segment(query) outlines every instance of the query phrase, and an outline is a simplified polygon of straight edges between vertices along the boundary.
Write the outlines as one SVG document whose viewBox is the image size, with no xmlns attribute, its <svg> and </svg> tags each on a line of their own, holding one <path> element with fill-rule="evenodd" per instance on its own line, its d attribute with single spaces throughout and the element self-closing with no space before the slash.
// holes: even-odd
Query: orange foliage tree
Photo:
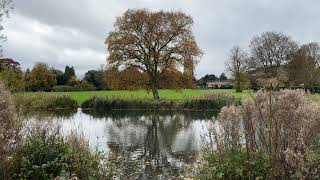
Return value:
<svg viewBox="0 0 320 180">
<path fill-rule="evenodd" d="M 202 54 L 196 42 L 192 32 L 193 18 L 179 11 L 175 12 L 174 11 L 166 12 L 164 11 L 152 12 L 145 9 L 140 9 L 138 10 L 127 10 L 122 17 L 118 17 L 114 26 L 115 30 L 110 33 L 106 41 L 108 51 L 109 51 L 108 63 L 112 66 L 121 67 L 121 69 L 126 69 L 129 67 L 135 67 L 148 76 L 149 81 L 148 85 L 152 92 L 155 99 L 159 99 L 158 90 L 161 76 L 171 67 L 183 66 L 186 61 L 192 61 L 195 65 Z"/>
</svg>

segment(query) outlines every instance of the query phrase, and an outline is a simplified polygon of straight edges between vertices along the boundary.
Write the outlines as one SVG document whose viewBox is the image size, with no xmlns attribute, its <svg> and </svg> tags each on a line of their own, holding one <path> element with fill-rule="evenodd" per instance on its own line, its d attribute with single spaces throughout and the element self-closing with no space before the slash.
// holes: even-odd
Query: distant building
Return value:
<svg viewBox="0 0 320 180">
<path fill-rule="evenodd" d="M 232 84 L 231 83 L 227 81 L 209 81 L 211 82 L 207 82 L 206 87 L 209 88 L 220 88 L 224 86 L 228 86 Z"/>
</svg>

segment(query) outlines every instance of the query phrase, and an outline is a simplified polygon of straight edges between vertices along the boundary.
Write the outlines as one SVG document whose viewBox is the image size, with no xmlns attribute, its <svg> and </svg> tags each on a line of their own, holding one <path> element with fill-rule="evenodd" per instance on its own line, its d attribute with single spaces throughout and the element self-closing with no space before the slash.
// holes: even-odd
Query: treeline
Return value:
<svg viewBox="0 0 320 180">
<path fill-rule="evenodd" d="M 59 70 L 54 68 L 50 68 L 47 64 L 41 63 L 37 63 L 31 70 L 27 69 L 25 72 L 21 70 L 20 64 L 16 61 L 8 58 L 2 58 L 0 61 L 0 78 L 5 84 L 12 92 L 27 91 L 73 91 L 92 90 L 96 90 L 109 89 L 105 82 L 104 84 L 103 77 L 103 70 L 92 70 L 87 72 L 82 80 L 79 80 L 76 76 L 74 67 L 66 66 L 64 71 Z"/>
<path fill-rule="evenodd" d="M 265 32 L 260 35 L 253 38 L 250 43 L 248 52 L 244 50 L 240 47 L 236 46 L 231 49 L 226 65 L 228 70 L 231 74 L 234 82 L 234 85 L 238 92 L 245 88 L 257 89 L 261 88 L 260 84 L 267 80 L 276 80 L 279 84 L 275 85 L 281 88 L 292 88 L 290 89 L 303 88 L 313 92 L 319 92 L 320 88 L 320 48 L 319 43 L 315 42 L 300 45 L 289 36 L 285 34 L 277 32 Z"/>
<path fill-rule="evenodd" d="M 0 61 L 0 78 L 12 92 L 31 91 L 35 92 L 38 91 L 53 91 L 57 92 L 62 91 L 81 91 L 104 90 L 134 90 L 147 88 L 149 84 L 149 79 L 147 74 L 134 67 L 130 67 L 126 69 L 121 70 L 115 67 L 98 70 L 90 70 L 86 72 L 83 79 L 79 80 L 76 75 L 74 67 L 66 66 L 64 71 L 51 67 L 43 63 L 37 63 L 31 70 L 27 69 L 25 72 L 21 70 L 20 63 L 12 59 L 6 58 L 2 58 Z M 163 74 L 159 79 L 159 88 L 164 89 L 174 89 L 191 88 L 195 87 L 195 79 L 190 75 L 184 72 L 181 72 L 173 68 L 172 68 L 163 73 Z"/>
</svg>

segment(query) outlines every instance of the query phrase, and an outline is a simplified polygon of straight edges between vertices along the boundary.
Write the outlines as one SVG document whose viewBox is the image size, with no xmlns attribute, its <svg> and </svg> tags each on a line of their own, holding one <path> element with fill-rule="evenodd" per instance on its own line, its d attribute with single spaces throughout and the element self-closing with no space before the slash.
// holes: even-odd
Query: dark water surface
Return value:
<svg viewBox="0 0 320 180">
<path fill-rule="evenodd" d="M 84 135 L 89 141 L 92 148 L 96 147 L 112 156 L 119 161 L 118 164 L 122 175 L 119 179 L 172 179 L 170 178 L 189 174 L 190 169 L 196 162 L 197 156 L 201 148 L 203 140 L 208 133 L 208 127 L 213 123 L 215 112 L 188 112 L 158 111 L 154 112 L 150 111 L 114 111 L 103 113 L 95 113 L 83 111 L 79 109 L 73 112 L 67 111 L 60 111 L 48 113 L 39 113 L 30 117 L 30 121 L 43 122 L 50 121 L 52 124 L 60 126 L 64 134 L 68 134 L 72 131 L 76 131 Z"/>
</svg>

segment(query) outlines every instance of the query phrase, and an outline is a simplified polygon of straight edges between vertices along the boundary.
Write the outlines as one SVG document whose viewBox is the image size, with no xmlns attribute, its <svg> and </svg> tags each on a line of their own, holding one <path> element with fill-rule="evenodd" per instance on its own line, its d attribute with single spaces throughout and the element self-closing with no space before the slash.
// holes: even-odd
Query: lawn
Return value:
<svg viewBox="0 0 320 180">
<path fill-rule="evenodd" d="M 71 96 L 73 98 L 78 101 L 79 104 L 83 103 L 86 100 L 94 96 L 100 96 L 115 97 L 122 98 L 143 99 L 148 98 L 152 99 L 152 93 L 144 90 L 137 90 L 133 91 L 123 90 L 117 90 L 113 91 L 93 91 L 71 92 L 46 92 L 46 94 L 55 95 L 62 95 L 62 94 Z M 216 89 L 212 90 L 206 89 L 207 90 L 195 89 L 185 89 L 180 91 L 172 90 L 159 90 L 159 94 L 161 99 L 180 100 L 187 99 L 191 97 L 197 96 L 208 92 L 225 92 L 229 93 L 237 98 L 240 98 L 244 96 L 248 96 L 250 92 L 246 91 L 242 92 L 244 93 L 236 93 L 235 90 L 231 89 Z"/>
</svg>

